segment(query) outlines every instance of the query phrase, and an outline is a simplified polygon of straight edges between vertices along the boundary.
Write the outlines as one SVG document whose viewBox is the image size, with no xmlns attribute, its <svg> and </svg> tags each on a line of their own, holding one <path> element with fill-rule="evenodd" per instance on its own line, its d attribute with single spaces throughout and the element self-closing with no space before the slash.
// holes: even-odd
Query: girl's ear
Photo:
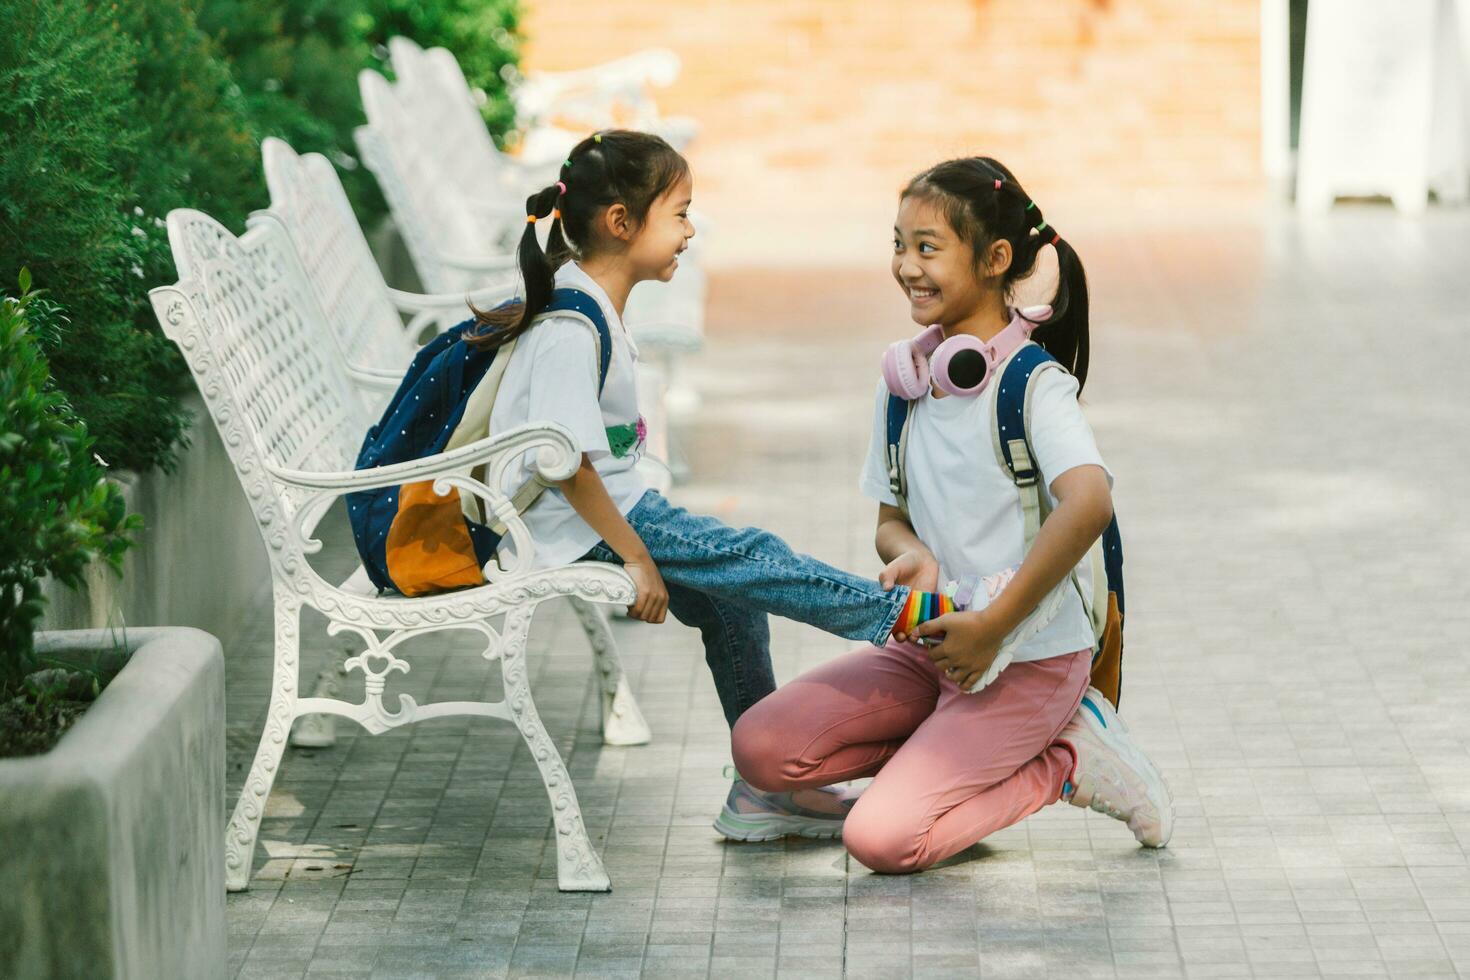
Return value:
<svg viewBox="0 0 1470 980">
<path fill-rule="evenodd" d="M 609 206 L 604 213 L 602 221 L 605 229 L 613 238 L 627 242 L 632 237 L 634 230 L 632 221 L 625 204 L 618 202 Z"/>
<path fill-rule="evenodd" d="M 1003 238 L 998 238 L 985 249 L 983 266 L 988 277 L 1002 277 L 1010 267 L 1014 258 L 1012 249 L 1009 241 Z"/>
</svg>

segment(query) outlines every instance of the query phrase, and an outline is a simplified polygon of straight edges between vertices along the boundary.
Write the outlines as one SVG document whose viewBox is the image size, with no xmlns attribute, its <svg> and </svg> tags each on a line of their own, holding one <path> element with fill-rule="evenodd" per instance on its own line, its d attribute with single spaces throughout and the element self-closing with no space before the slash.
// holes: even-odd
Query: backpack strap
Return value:
<svg viewBox="0 0 1470 980">
<path fill-rule="evenodd" d="M 1024 522 L 1024 554 L 1029 554 L 1049 506 L 1040 484 L 1040 471 L 1030 447 L 1028 426 L 1033 388 L 1031 382 L 1041 372 L 1052 369 L 1063 370 L 1062 365 L 1035 342 L 1028 342 L 1019 349 L 1004 366 L 999 382 L 995 387 L 993 445 L 998 463 L 1014 482 L 1020 495 Z"/>
<path fill-rule="evenodd" d="M 904 515 L 908 515 L 905 461 L 907 434 L 914 403 L 889 393 L 886 406 L 886 457 L 888 465 L 889 487 L 896 499 L 900 510 Z"/>
<path fill-rule="evenodd" d="M 567 315 L 583 322 L 593 330 L 598 340 L 598 398 L 602 395 L 610 368 L 612 349 L 611 331 L 600 303 L 586 292 L 572 287 L 563 287 L 555 290 L 545 310 L 536 318 L 538 322 L 548 316 Z M 533 473 L 512 496 L 511 502 L 517 513 L 524 513 L 549 486 L 538 474 Z M 498 535 L 506 534 L 506 526 L 490 517 L 489 527 Z M 498 376 L 494 383 L 498 390 L 499 381 Z M 478 501 L 473 501 L 476 507 L 478 512 Z M 489 396 L 493 403 L 494 392 Z M 468 514 L 474 519 L 477 514 Z"/>
<path fill-rule="evenodd" d="M 1055 358 L 1034 342 L 1027 342 L 1003 368 L 995 399 L 995 426 L 992 433 L 997 460 L 1003 470 L 1010 475 L 1020 494 L 1024 524 L 1024 556 L 1029 554 L 1042 524 L 1050 511 L 1050 504 L 1041 481 L 1041 474 L 1029 441 L 1029 426 L 1035 378 L 1048 370 L 1066 370 Z M 1109 584 L 1113 577 L 1105 563 L 1115 555 L 1117 570 L 1121 570 L 1121 542 L 1115 517 L 1102 539 L 1102 547 L 1093 546 L 1089 551 L 1093 589 L 1090 595 L 1084 588 L 1075 567 L 1069 577 L 1093 625 L 1095 634 L 1099 636 L 1106 616 Z"/>
<path fill-rule="evenodd" d="M 598 339 L 598 370 L 599 374 L 598 397 L 602 395 L 610 367 L 612 348 L 611 332 L 600 303 L 586 292 L 572 287 L 563 287 L 554 290 L 551 300 L 545 310 L 537 317 L 538 321 L 549 316 L 570 314 L 575 318 L 583 321 L 592 328 Z"/>
</svg>

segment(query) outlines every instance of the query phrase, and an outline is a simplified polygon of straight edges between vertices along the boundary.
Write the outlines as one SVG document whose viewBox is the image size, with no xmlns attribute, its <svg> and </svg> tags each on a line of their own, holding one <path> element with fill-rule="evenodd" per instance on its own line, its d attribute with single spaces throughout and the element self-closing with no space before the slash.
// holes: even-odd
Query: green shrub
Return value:
<svg viewBox="0 0 1470 980">
<path fill-rule="evenodd" d="M 517 58 L 517 2 L 506 0 L 0 0 L 0 134 L 0 282 L 13 282 L 24 260 L 39 286 L 65 305 L 71 319 L 44 348 L 54 381 L 96 440 L 97 453 L 115 467 L 140 471 L 171 466 L 188 422 L 179 400 L 191 386 L 182 358 L 156 327 L 146 289 L 176 279 L 162 219 L 174 207 L 198 208 L 238 232 L 250 211 L 268 204 L 257 146 L 264 135 L 279 135 L 301 151 L 321 151 L 338 164 L 361 221 L 369 226 L 384 210 L 374 181 L 356 161 L 352 130 L 362 119 L 355 74 L 362 67 L 382 67 L 387 37 L 403 33 L 427 47 L 445 45 L 458 55 L 470 81 L 490 94 L 485 117 L 497 136 L 508 130 L 514 118 L 499 72 Z"/>
<path fill-rule="evenodd" d="M 0 498 L 6 502 L 5 520 L 0 523 L 0 693 L 16 689 L 32 665 L 33 632 L 44 605 L 39 580 L 48 575 L 73 588 L 81 584 L 84 567 L 95 558 L 118 568 L 140 518 L 125 516 L 124 502 L 117 487 L 105 481 L 102 467 L 95 461 L 86 427 L 74 418 L 63 396 L 50 388 L 48 368 L 38 341 L 44 333 L 65 333 L 66 325 L 58 307 L 30 292 L 29 273 L 21 271 L 19 295 L 0 297 Z"/>
<path fill-rule="evenodd" d="M 14 282 L 23 261 L 30 265 L 37 284 L 66 305 L 71 319 L 46 347 L 53 378 L 79 417 L 88 421 L 99 454 L 113 466 L 139 470 L 170 465 L 187 421 L 178 399 L 189 385 L 182 361 L 156 327 L 146 296 L 147 287 L 175 278 L 160 217 L 179 203 L 222 204 L 225 192 L 244 200 L 241 165 L 225 166 L 215 144 L 221 136 L 232 136 L 236 155 L 244 160 L 252 145 L 200 107 L 196 84 L 180 80 L 189 34 L 178 25 L 188 19 L 180 6 L 172 26 L 162 12 L 169 4 L 95 7 L 81 0 L 0 0 L 0 128 L 7 136 L 0 163 L 0 281 Z M 212 145 L 210 150 L 177 145 L 190 132 L 189 117 L 198 120 L 198 140 Z M 171 58 L 182 62 L 170 82 L 166 66 Z"/>
<path fill-rule="evenodd" d="M 352 130 L 364 123 L 356 75 L 365 66 L 391 75 L 385 42 L 397 33 L 413 38 L 425 47 L 444 46 L 455 52 L 472 84 L 485 89 L 489 98 L 483 111 L 491 132 L 500 140 L 513 127 L 514 115 L 501 74 L 504 66 L 516 64 L 518 53 L 518 3 L 511 0 L 282 0 L 203 0 L 198 15 L 199 28 L 212 38 L 241 91 L 245 111 L 258 136 L 279 136 L 300 152 L 320 152 L 335 162 L 360 221 L 369 227 L 387 212 L 377 184 L 358 159 Z"/>
<path fill-rule="evenodd" d="M 455 54 L 470 85 L 484 90 L 488 99 L 481 111 L 492 134 L 500 141 L 514 128 L 515 119 L 502 71 L 518 64 L 521 39 L 519 33 L 520 0 L 361 0 L 360 34 L 373 48 L 380 70 L 386 71 L 386 42 L 393 36 L 406 36 L 425 48 L 444 47 Z"/>
<path fill-rule="evenodd" d="M 194 387 L 181 356 L 159 330 L 146 290 L 178 279 L 162 220 L 172 209 L 184 207 L 206 211 L 237 233 L 243 231 L 247 214 L 267 203 L 257 136 L 247 115 L 243 95 L 195 20 L 195 0 L 131 0 L 113 4 L 114 28 L 131 43 L 136 63 L 131 92 L 120 95 L 146 128 L 139 151 L 116 159 L 125 190 L 122 206 L 130 255 L 122 295 L 132 328 L 131 338 L 148 338 L 131 352 L 86 349 L 73 338 L 50 355 L 53 369 L 80 414 L 99 435 L 99 453 L 113 465 L 130 469 L 169 468 L 183 439 L 181 396 Z M 170 412 L 179 427 L 154 425 L 154 412 Z M 86 388 L 72 382 L 80 377 Z"/>
<path fill-rule="evenodd" d="M 195 15 L 196 0 L 131 0 L 113 4 L 114 26 L 133 43 L 136 63 L 132 110 L 148 129 L 142 152 L 117 161 L 124 183 L 147 214 L 162 216 L 175 207 L 199 208 L 239 231 L 250 211 L 263 206 L 264 183 L 259 154 L 260 137 L 251 126 L 243 94 L 210 40 L 198 27 Z"/>
<path fill-rule="evenodd" d="M 374 179 L 357 161 L 353 130 L 365 121 L 358 93 L 356 74 L 370 59 L 369 45 L 359 36 L 361 0 L 202 0 L 198 18 L 199 28 L 212 38 L 240 89 L 244 108 L 257 135 L 281 137 L 300 153 L 320 152 L 335 162 L 358 217 L 368 227 L 387 211 Z"/>
<path fill-rule="evenodd" d="M 131 116 L 129 100 L 120 96 L 132 87 L 133 61 L 129 47 L 115 32 L 93 29 L 85 3 L 37 3 L 24 0 L 0 0 L 0 126 L 5 136 L 4 152 L 0 154 L 0 271 L 6 284 L 14 283 L 23 259 L 28 259 L 35 278 L 60 296 L 71 297 L 97 291 L 99 283 L 114 280 L 122 269 L 127 241 L 119 226 L 124 185 L 115 165 L 116 157 L 136 154 L 145 134 L 142 123 Z"/>
</svg>

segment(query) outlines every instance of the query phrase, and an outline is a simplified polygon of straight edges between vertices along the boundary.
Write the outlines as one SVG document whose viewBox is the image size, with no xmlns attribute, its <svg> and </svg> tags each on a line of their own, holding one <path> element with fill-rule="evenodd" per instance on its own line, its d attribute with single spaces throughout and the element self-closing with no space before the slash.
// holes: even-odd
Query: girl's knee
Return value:
<svg viewBox="0 0 1470 980">
<path fill-rule="evenodd" d="M 732 730 L 732 756 L 735 767 L 740 776 L 756 788 L 770 792 L 784 791 L 802 787 L 799 761 L 789 757 L 793 740 L 790 735 L 757 705 L 744 713 L 737 721 Z"/>
<path fill-rule="evenodd" d="M 864 799 L 860 799 L 845 821 L 842 838 L 847 851 L 863 865 L 874 872 L 884 874 L 906 874 L 921 871 L 925 866 L 919 836 L 891 814 L 885 815 L 871 807 L 863 808 Z"/>
</svg>

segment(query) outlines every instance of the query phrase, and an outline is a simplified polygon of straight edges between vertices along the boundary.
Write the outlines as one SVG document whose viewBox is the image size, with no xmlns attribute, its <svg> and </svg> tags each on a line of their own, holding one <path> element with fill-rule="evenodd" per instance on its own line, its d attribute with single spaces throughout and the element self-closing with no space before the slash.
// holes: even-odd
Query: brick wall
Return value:
<svg viewBox="0 0 1470 980">
<path fill-rule="evenodd" d="M 527 0 L 528 67 L 553 69 L 577 67 L 656 44 L 679 52 L 685 68 L 676 86 L 658 93 L 664 112 L 699 118 L 703 131 L 692 152 L 697 178 L 696 201 L 715 222 L 714 251 L 729 262 L 839 254 L 856 243 L 885 245 L 895 191 L 910 174 L 947 156 L 983 152 L 1005 161 L 1059 224 L 1082 215 L 1236 200 L 1256 193 L 1259 183 L 1258 1 L 1249 0 L 739 0 Z"/>
</svg>

